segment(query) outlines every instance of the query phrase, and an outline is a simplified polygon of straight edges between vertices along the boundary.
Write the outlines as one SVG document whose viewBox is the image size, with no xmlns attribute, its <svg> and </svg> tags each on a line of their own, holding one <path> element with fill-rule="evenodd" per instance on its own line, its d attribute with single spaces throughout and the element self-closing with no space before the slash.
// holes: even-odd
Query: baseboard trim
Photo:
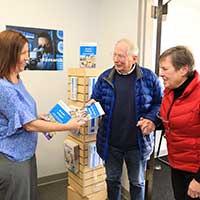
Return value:
<svg viewBox="0 0 200 200">
<path fill-rule="evenodd" d="M 67 172 L 63 172 L 65 173 L 61 173 L 52 175 L 39 178 L 38 179 L 38 186 L 46 185 L 49 184 L 61 181 L 67 181 Z"/>
</svg>

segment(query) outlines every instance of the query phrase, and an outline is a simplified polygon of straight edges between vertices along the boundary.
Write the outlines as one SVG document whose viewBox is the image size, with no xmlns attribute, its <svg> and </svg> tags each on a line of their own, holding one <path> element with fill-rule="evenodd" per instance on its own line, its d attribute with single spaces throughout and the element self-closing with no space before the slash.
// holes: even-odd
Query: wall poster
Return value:
<svg viewBox="0 0 200 200">
<path fill-rule="evenodd" d="M 46 29 L 36 28 L 26 27 L 14 26 L 6 25 L 6 29 L 13 30 L 17 31 L 21 33 L 28 39 L 29 43 L 29 52 L 30 60 L 27 64 L 25 68 L 25 70 L 63 70 L 63 31 L 61 30 L 56 30 Z"/>
</svg>

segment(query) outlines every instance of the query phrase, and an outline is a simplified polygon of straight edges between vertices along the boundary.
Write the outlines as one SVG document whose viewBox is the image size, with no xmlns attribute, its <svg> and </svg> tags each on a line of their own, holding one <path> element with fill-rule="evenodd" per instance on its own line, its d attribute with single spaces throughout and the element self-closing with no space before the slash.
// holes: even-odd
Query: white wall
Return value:
<svg viewBox="0 0 200 200">
<path fill-rule="evenodd" d="M 126 37 L 130 39 L 135 42 L 137 42 L 138 30 L 137 31 L 138 23 L 138 0 L 128 0 L 124 1 L 118 0 L 102 0 L 101 10 L 100 17 L 100 32 L 99 44 L 98 48 L 100 53 L 98 58 L 99 66 L 106 67 L 111 66 L 113 65 L 112 58 L 112 51 L 114 47 L 115 42 L 120 39 Z"/>
<path fill-rule="evenodd" d="M 65 35 L 65 39 L 64 43 L 65 47 L 65 55 L 64 55 L 67 68 L 71 67 L 75 67 L 79 66 L 79 47 L 81 42 L 97 42 L 97 46 L 99 41 L 98 40 L 100 33 L 99 19 L 101 15 L 100 11 L 101 5 L 101 1 L 95 0 L 65 0 L 63 5 L 64 9 L 64 19 Z M 99 50 L 98 48 L 97 51 Z M 98 63 L 97 64 L 99 67 Z"/>
<path fill-rule="evenodd" d="M 195 57 L 197 69 L 199 70 L 200 68 L 200 46 L 198 40 L 199 42 L 200 29 L 199 25 L 200 13 L 199 11 L 200 7 L 200 1 L 196 0 L 189 0 L 191 1 L 185 0 L 178 0 L 174 1 L 171 1 L 168 5 L 168 13 L 166 21 L 163 22 L 162 34 L 161 51 L 163 51 L 170 47 L 177 45 L 186 45 L 192 50 Z"/>
</svg>

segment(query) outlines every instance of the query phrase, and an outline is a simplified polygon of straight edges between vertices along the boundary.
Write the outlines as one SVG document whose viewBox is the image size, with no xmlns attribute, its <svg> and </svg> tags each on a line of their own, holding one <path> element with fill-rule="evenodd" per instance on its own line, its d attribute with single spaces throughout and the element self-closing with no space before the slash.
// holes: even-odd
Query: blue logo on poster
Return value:
<svg viewBox="0 0 200 200">
<path fill-rule="evenodd" d="M 62 40 L 63 40 L 63 31 L 59 30 L 57 30 L 57 37 Z"/>
<path fill-rule="evenodd" d="M 57 45 L 57 48 L 60 53 L 63 53 L 63 41 L 59 41 Z"/>
</svg>

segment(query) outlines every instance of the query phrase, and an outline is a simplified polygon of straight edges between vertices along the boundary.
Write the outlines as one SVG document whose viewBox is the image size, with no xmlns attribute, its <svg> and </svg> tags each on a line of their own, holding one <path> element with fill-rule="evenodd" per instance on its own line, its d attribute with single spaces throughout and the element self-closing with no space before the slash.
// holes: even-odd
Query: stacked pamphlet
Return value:
<svg viewBox="0 0 200 200">
<path fill-rule="evenodd" d="M 92 142 L 88 144 L 88 167 L 93 168 L 97 167 L 98 166 L 103 164 L 103 162 L 101 158 L 99 156 L 97 152 L 96 143 L 94 142 Z"/>
<path fill-rule="evenodd" d="M 77 77 L 73 76 L 74 77 L 70 77 L 70 84 L 71 82 L 70 87 L 70 91 L 71 91 L 70 95 L 70 99 L 73 100 L 77 100 L 78 92 L 78 87 L 77 83 L 78 85 L 78 81 Z"/>
<path fill-rule="evenodd" d="M 68 170 L 74 173 L 77 173 L 79 170 L 79 159 L 78 161 L 79 153 L 79 145 L 75 142 L 69 139 L 66 139 L 64 142 L 64 146 L 65 160 L 66 166 Z"/>
</svg>

